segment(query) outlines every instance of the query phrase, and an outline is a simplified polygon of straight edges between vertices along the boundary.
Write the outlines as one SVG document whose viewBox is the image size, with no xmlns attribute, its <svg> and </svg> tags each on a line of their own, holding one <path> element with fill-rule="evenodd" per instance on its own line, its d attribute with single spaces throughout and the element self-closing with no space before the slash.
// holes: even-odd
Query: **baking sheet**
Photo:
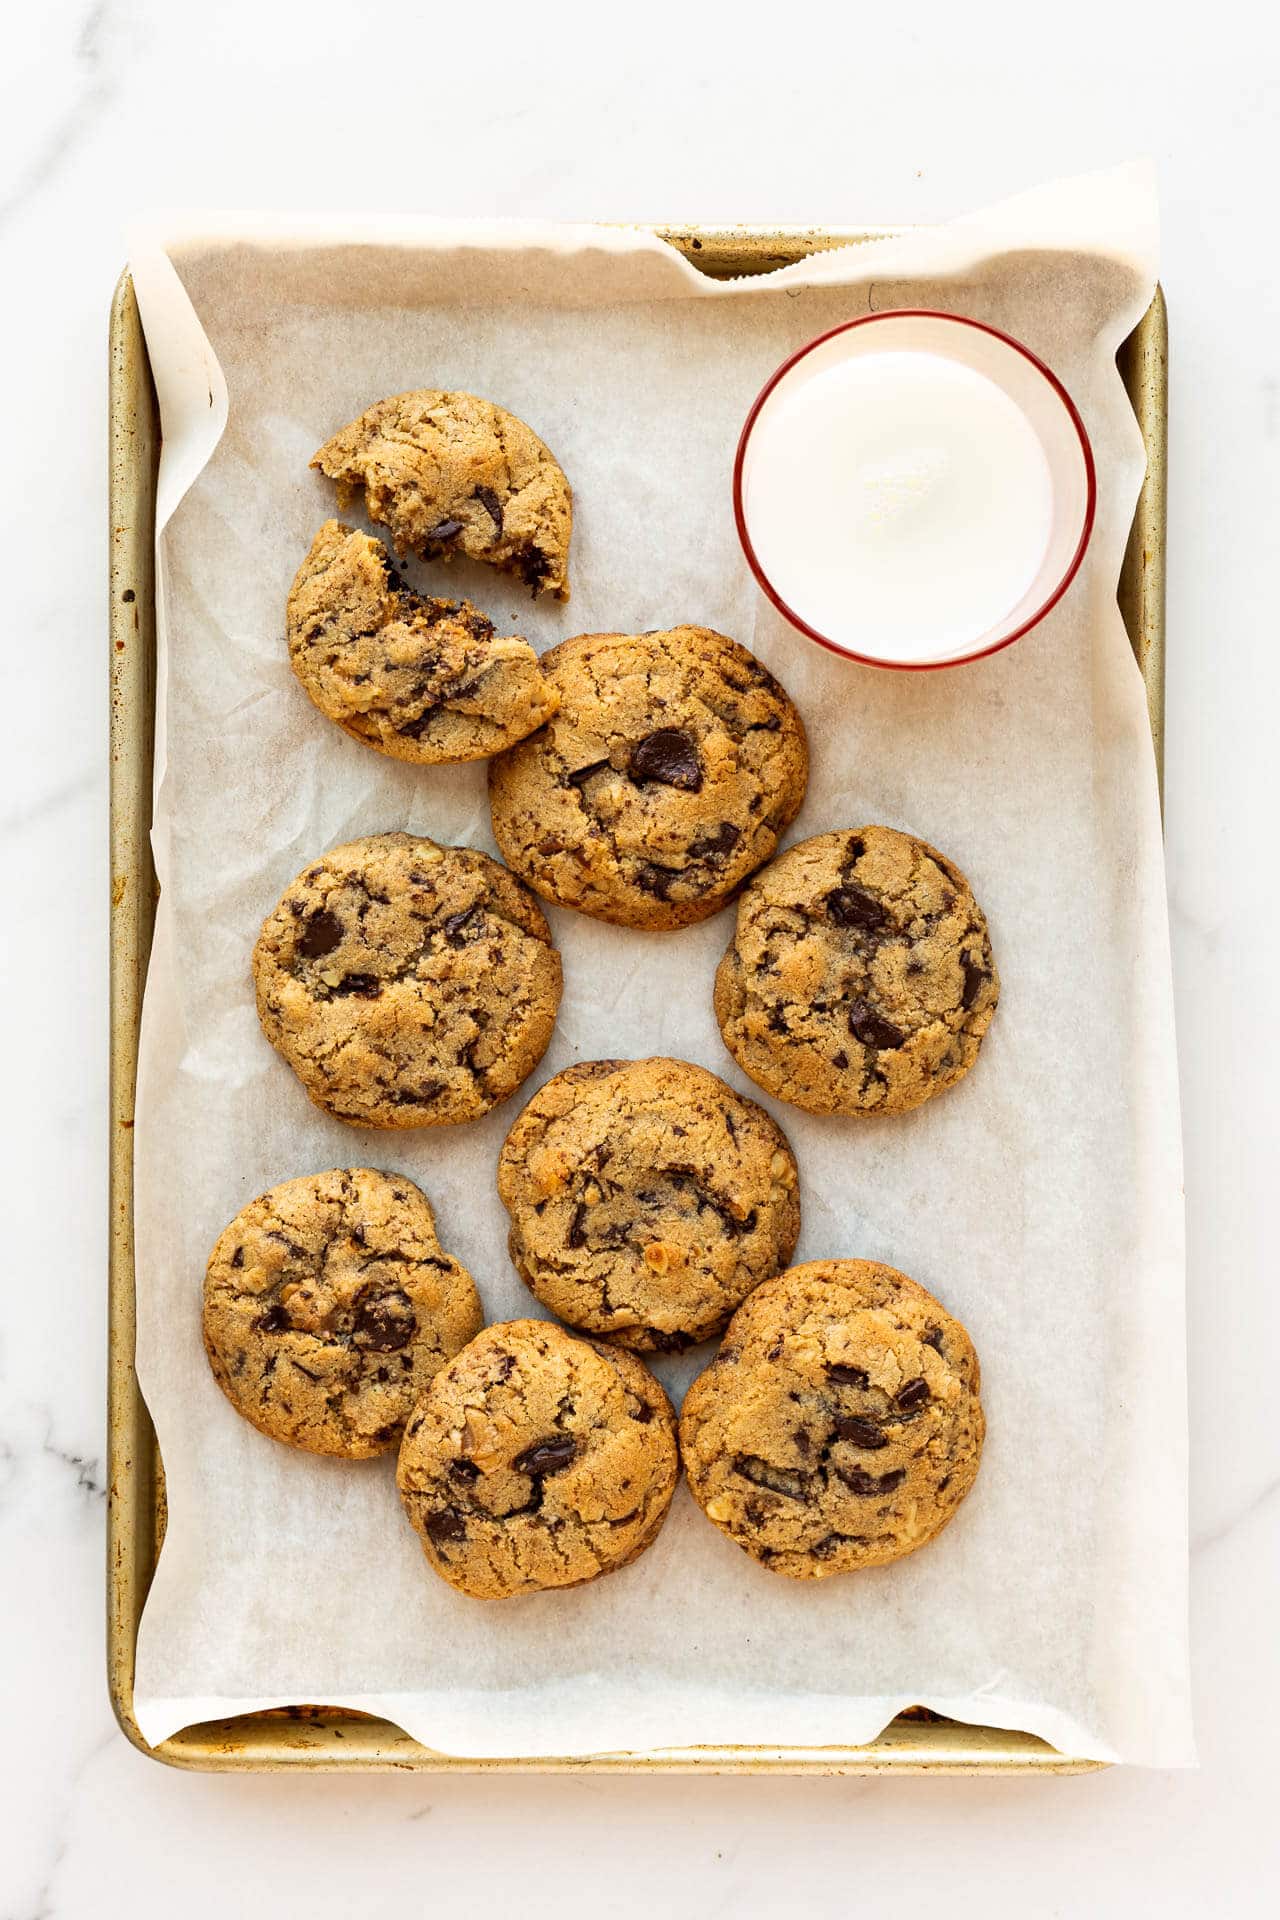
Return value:
<svg viewBox="0 0 1280 1920">
<path fill-rule="evenodd" d="M 300 231 L 230 220 L 172 248 L 180 279 L 150 236 L 132 262 L 163 410 L 161 656 L 155 852 L 163 890 L 144 1021 L 137 1124 L 139 1371 L 166 1463 L 171 1524 L 139 1637 L 135 1708 L 149 1741 L 195 1720 L 305 1699 L 369 1709 L 446 1752 L 543 1754 L 709 1743 L 819 1744 L 862 1740 L 915 1700 L 958 1718 L 1028 1729 L 1079 1755 L 1174 1764 L 1190 1758 L 1185 1645 L 1185 1453 L 1177 1120 L 1158 819 L 1143 692 L 1113 600 L 1142 454 L 1112 355 L 1149 300 L 1154 277 L 1153 199 L 1143 170 L 1126 170 L 1034 195 L 948 229 L 818 258 L 765 281 L 713 286 L 652 238 L 593 229 Z M 708 1527 L 682 1492 L 661 1540 L 634 1568 L 581 1591 L 485 1608 L 433 1580 L 398 1512 L 390 1464 L 316 1461 L 273 1445 L 238 1421 L 207 1375 L 197 1325 L 206 1247 L 247 1197 L 292 1174 L 360 1159 L 408 1172 L 433 1196 L 446 1242 L 475 1272 L 492 1319 L 535 1310 L 508 1265 L 492 1162 L 520 1097 L 475 1128 L 413 1135 L 360 1135 L 316 1113 L 257 1031 L 246 961 L 258 923 L 296 869 L 326 844 L 394 826 L 490 846 L 481 769 L 417 770 L 382 761 L 324 724 L 291 679 L 281 639 L 284 592 L 332 496 L 305 461 L 329 430 L 379 394 L 427 382 L 490 392 L 533 421 L 562 458 L 578 493 L 573 602 L 536 613 L 483 571 L 428 575 L 519 621 L 538 645 L 593 627 L 646 628 L 694 618 L 745 639 L 782 675 L 810 723 L 814 777 L 793 837 L 874 818 L 921 831 L 965 866 L 990 917 L 1004 983 L 1002 1006 L 975 1074 L 932 1108 L 882 1126 L 819 1120 L 774 1106 L 800 1156 L 806 1219 L 798 1256 L 869 1254 L 904 1266 L 965 1319 L 982 1351 L 990 1436 L 979 1489 L 939 1543 L 895 1568 L 797 1589 L 756 1568 Z M 793 637 L 752 588 L 733 536 L 727 480 L 737 426 L 762 378 L 797 344 L 840 318 L 909 301 L 951 307 L 1009 328 L 1054 364 L 1084 412 L 1100 463 L 1100 519 L 1082 578 L 1035 639 L 957 674 L 899 677 L 829 659 Z M 556 1040 L 531 1084 L 592 1053 L 668 1051 L 701 1061 L 743 1088 L 710 1018 L 710 981 L 730 918 L 667 937 L 613 930 L 552 910 L 568 983 Z M 658 1367 L 677 1393 L 705 1352 Z"/>
</svg>

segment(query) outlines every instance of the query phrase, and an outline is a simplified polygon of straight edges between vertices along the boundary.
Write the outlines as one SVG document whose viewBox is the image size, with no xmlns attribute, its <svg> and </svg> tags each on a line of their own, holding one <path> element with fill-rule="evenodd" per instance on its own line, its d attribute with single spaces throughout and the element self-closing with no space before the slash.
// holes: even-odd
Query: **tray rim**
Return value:
<svg viewBox="0 0 1280 1920">
<path fill-rule="evenodd" d="M 1099 1770 L 1108 1763 L 1064 1754 L 1028 1733 L 948 1721 L 919 1709 L 897 1717 L 873 1741 L 857 1747 L 704 1746 L 580 1756 L 466 1758 L 428 1750 L 393 1723 L 353 1711 L 307 1706 L 274 1709 L 189 1726 L 154 1747 L 144 1739 L 134 1714 L 133 1684 L 137 1629 L 165 1527 L 163 1470 L 134 1367 L 133 1126 L 138 1027 L 157 893 L 150 851 L 155 670 L 154 488 L 161 433 L 133 281 L 126 268 L 113 291 L 109 332 L 110 988 L 107 1521 L 107 1676 L 112 1709 L 125 1737 L 147 1757 L 181 1769 L 207 1771 L 857 1775 L 880 1774 L 1077 1774 Z M 1159 285 L 1150 307 L 1116 358 L 1146 442 L 1147 468 L 1117 595 L 1146 688 L 1157 772 L 1163 798 L 1165 514 L 1167 434 L 1167 312 Z M 688 225 L 647 227 L 716 278 L 764 272 L 813 252 L 864 242 L 892 229 Z"/>
</svg>

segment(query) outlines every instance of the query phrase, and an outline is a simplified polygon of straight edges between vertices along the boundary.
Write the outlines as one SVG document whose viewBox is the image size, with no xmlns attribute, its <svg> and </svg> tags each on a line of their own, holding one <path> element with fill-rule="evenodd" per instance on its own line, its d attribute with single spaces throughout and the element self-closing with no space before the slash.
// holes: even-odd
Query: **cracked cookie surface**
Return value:
<svg viewBox="0 0 1280 1920">
<path fill-rule="evenodd" d="M 762 1109 L 701 1067 L 672 1058 L 585 1062 L 555 1076 L 537 1092 L 513 1125 L 498 1161 L 498 1190 L 512 1221 L 509 1245 L 513 1263 L 534 1295 L 562 1320 L 607 1341 L 640 1351 L 677 1351 L 716 1333 L 750 1290 L 785 1267 L 795 1248 L 800 1219 L 796 1164 L 786 1137 Z"/>
<path fill-rule="evenodd" d="M 763 1089 L 808 1111 L 862 1116 L 905 1112 L 959 1081 L 974 1063 L 996 1008 L 1000 988 L 986 922 L 963 874 L 937 850 L 911 835 L 876 825 L 816 836 L 794 846 L 754 878 L 738 903 L 736 932 L 717 970 L 713 1004 L 726 1047 L 742 1069 Z"/>
<path fill-rule="evenodd" d="M 569 639 L 542 656 L 541 665 L 561 704 L 549 724 L 491 762 L 489 780 L 494 832 L 506 860 L 546 897 L 598 918 L 640 928 L 671 930 L 718 912 L 751 872 L 769 857 L 803 801 L 808 771 L 807 743 L 799 714 L 781 686 L 746 648 L 709 629 L 686 626 L 642 635 L 590 634 Z"/>
<path fill-rule="evenodd" d="M 491 1599 L 580 1584 L 626 1565 L 653 1542 L 666 1516 L 679 1472 L 674 1415 L 662 1387 L 634 1355 L 574 1338 L 548 1321 L 524 1320 L 490 1326 L 437 1374 L 407 1426 L 396 1475 L 402 1500 L 432 1568 L 450 1584 L 472 1597 Z"/>
<path fill-rule="evenodd" d="M 437 1370 L 479 1332 L 484 1316 L 470 1273 L 440 1247 L 429 1200 L 404 1177 L 355 1167 L 298 1178 L 274 1187 L 244 1208 L 221 1234 L 209 1258 L 204 1288 L 203 1337 L 213 1375 L 237 1412 L 269 1437 L 308 1451 L 363 1459 L 395 1447 L 413 1408 Z"/>
<path fill-rule="evenodd" d="M 331 519 L 319 530 L 290 590 L 286 613 L 287 642 L 293 671 L 316 707 L 353 737 L 389 756 L 418 763 L 459 763 L 487 757 L 528 735 L 554 712 L 556 703 L 532 648 L 521 637 L 498 635 L 492 622 L 468 603 L 421 597 L 403 586 L 381 542 Z"/>
<path fill-rule="evenodd" d="M 523 421 L 487 399 L 463 391 L 415 390 L 380 400 L 331 437 L 310 462 L 337 485 L 340 508 L 363 490 L 367 515 L 390 530 L 397 552 L 447 560 L 456 553 L 518 575 L 532 590 L 569 598 L 568 557 L 572 525 L 572 493 L 564 473 L 544 443 Z"/>
<path fill-rule="evenodd" d="M 729 1539 L 773 1572 L 811 1580 L 893 1561 L 930 1542 L 952 1518 L 977 1476 L 985 1430 L 978 1359 L 968 1334 L 923 1287 L 885 1265 L 851 1260 L 803 1264 L 756 1289 L 734 1315 L 717 1358 L 695 1379 L 686 1396 L 679 1427 L 682 1456 L 691 1491 L 707 1516 Z"/>
<path fill-rule="evenodd" d="M 258 1012 L 266 1037 L 293 1069 L 315 1103 L 337 1118 L 362 1126 L 400 1128 L 453 1124 L 477 1118 L 511 1094 L 541 1058 L 551 1037 L 561 992 L 561 963 L 540 907 L 520 881 L 484 853 L 393 832 L 355 841 L 323 854 L 295 878 L 264 923 L 252 956 Z"/>
</svg>

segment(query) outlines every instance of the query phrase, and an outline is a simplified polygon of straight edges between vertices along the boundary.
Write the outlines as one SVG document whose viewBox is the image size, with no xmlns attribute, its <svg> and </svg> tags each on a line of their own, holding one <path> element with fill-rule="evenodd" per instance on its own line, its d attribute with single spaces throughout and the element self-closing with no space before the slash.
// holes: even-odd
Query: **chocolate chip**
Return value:
<svg viewBox="0 0 1280 1920">
<path fill-rule="evenodd" d="M 641 1401 L 632 1412 L 631 1417 L 640 1423 L 647 1424 L 651 1422 L 654 1416 L 654 1408 L 650 1403 Z"/>
<path fill-rule="evenodd" d="M 848 1018 L 849 1031 L 863 1044 L 877 1050 L 893 1050 L 904 1045 L 906 1036 L 900 1029 L 881 1015 L 863 998 L 852 1002 Z"/>
<path fill-rule="evenodd" d="M 849 1062 L 847 1054 L 842 1050 L 834 1054 L 832 1063 L 837 1070 L 842 1071 L 848 1070 Z"/>
<path fill-rule="evenodd" d="M 836 1468 L 837 1475 L 855 1494 L 865 1497 L 872 1497 L 890 1492 L 905 1479 L 905 1469 L 894 1469 L 880 1476 L 873 1475 L 858 1468 L 842 1469 Z"/>
<path fill-rule="evenodd" d="M 586 1237 L 583 1228 L 588 1208 L 580 1202 L 576 1207 L 567 1235 L 567 1246 L 572 1249 L 578 1249 L 586 1244 Z"/>
<path fill-rule="evenodd" d="M 435 1543 L 460 1540 L 466 1538 L 466 1526 L 461 1516 L 451 1509 L 428 1515 L 425 1525 L 425 1530 L 429 1539 Z"/>
<path fill-rule="evenodd" d="M 479 902 L 467 909 L 448 916 L 443 924 L 443 933 L 451 946 L 459 950 L 472 938 L 483 931 L 485 918 L 484 908 Z"/>
<path fill-rule="evenodd" d="M 846 847 L 846 865 L 852 867 L 863 855 L 865 851 L 865 842 L 860 836 L 851 836 Z"/>
<path fill-rule="evenodd" d="M 864 1369 L 842 1364 L 828 1366 L 827 1372 L 828 1378 L 833 1382 L 840 1385 L 849 1385 L 864 1389 L 869 1386 L 869 1376 Z"/>
<path fill-rule="evenodd" d="M 515 1356 L 508 1353 L 501 1356 L 498 1361 L 493 1378 L 494 1384 L 504 1382 L 509 1378 L 515 1367 Z"/>
<path fill-rule="evenodd" d="M 496 493 L 486 486 L 478 486 L 474 492 L 474 497 L 479 500 L 493 520 L 497 535 L 501 536 L 503 529 L 503 509 Z"/>
<path fill-rule="evenodd" d="M 353 1325 L 353 1336 L 367 1350 L 380 1353 L 396 1352 L 406 1347 L 417 1331 L 417 1320 L 408 1296 L 398 1290 L 390 1293 L 366 1295 L 357 1303 Z"/>
<path fill-rule="evenodd" d="M 864 1450 L 879 1450 L 888 1444 L 887 1438 L 874 1421 L 854 1416 L 836 1416 L 836 1435 L 839 1440 L 847 1441 Z"/>
<path fill-rule="evenodd" d="M 447 1469 L 450 1476 L 458 1481 L 466 1483 L 473 1483 L 479 1476 L 479 1467 L 472 1461 L 460 1457 L 450 1462 Z"/>
<path fill-rule="evenodd" d="M 962 1008 L 967 1011 L 972 1009 L 981 987 L 988 977 L 986 970 L 975 962 L 970 955 L 966 954 L 962 956 L 963 985 L 962 998 Z"/>
<path fill-rule="evenodd" d="M 922 1343 L 932 1348 L 941 1355 L 943 1351 L 943 1337 L 940 1328 L 930 1326 L 920 1335 Z"/>
<path fill-rule="evenodd" d="M 286 1308 L 278 1301 L 272 1303 L 256 1320 L 255 1327 L 263 1332 L 276 1333 L 291 1330 L 291 1323 Z"/>
<path fill-rule="evenodd" d="M 243 1267 L 244 1261 L 244 1248 L 242 1244 L 236 1248 L 231 1260 L 230 1264 L 233 1269 L 239 1269 Z"/>
<path fill-rule="evenodd" d="M 436 525 L 426 536 L 427 540 L 434 543 L 446 542 L 454 538 L 462 529 L 463 523 L 455 519 L 445 519 Z"/>
<path fill-rule="evenodd" d="M 383 982 L 372 973 L 347 973 L 333 991 L 335 997 L 360 997 L 373 1000 L 381 995 Z"/>
<path fill-rule="evenodd" d="M 811 1449 L 811 1437 L 805 1428 L 796 1428 L 793 1435 L 797 1449 L 804 1455 L 808 1455 Z"/>
<path fill-rule="evenodd" d="M 733 1472 L 756 1485 L 791 1499 L 800 1500 L 805 1499 L 809 1476 L 774 1467 L 771 1463 L 756 1456 L 738 1455 L 733 1462 Z"/>
<path fill-rule="evenodd" d="M 879 930 L 888 923 L 888 915 L 879 902 L 863 891 L 850 885 L 845 885 L 828 892 L 825 903 L 829 918 L 838 926 L 869 932 Z"/>
<path fill-rule="evenodd" d="M 122 601 L 127 604 L 134 603 L 136 596 L 134 589 L 125 589 L 122 595 Z"/>
<path fill-rule="evenodd" d="M 931 1397 L 929 1386 L 924 1378 L 918 1377 L 906 1383 L 896 1396 L 895 1404 L 902 1411 L 910 1411 L 926 1404 Z"/>
<path fill-rule="evenodd" d="M 310 916 L 298 943 L 298 953 L 305 958 L 320 957 L 334 950 L 341 942 L 344 932 L 343 923 L 332 913 L 321 909 Z"/>
<path fill-rule="evenodd" d="M 517 1456 L 513 1463 L 514 1471 L 534 1477 L 541 1477 L 558 1472 L 567 1467 L 577 1454 L 578 1444 L 571 1435 L 553 1435 L 536 1443 Z"/>
<path fill-rule="evenodd" d="M 702 785 L 702 773 L 693 736 L 683 728 L 661 728 L 647 735 L 632 747 L 629 759 L 629 773 L 635 781 L 652 780 L 686 791 L 698 792 Z"/>
</svg>

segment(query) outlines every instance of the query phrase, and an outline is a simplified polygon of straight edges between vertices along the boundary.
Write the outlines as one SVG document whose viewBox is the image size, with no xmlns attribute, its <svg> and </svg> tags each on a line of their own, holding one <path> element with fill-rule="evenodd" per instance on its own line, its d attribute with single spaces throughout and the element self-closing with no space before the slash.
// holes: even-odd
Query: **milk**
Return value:
<svg viewBox="0 0 1280 1920">
<path fill-rule="evenodd" d="M 956 658 L 974 650 L 1026 596 L 1045 560 L 1053 523 L 1053 484 L 1043 444 L 1022 408 L 986 375 L 954 358 L 924 350 L 886 350 L 820 363 L 801 360 L 767 397 L 751 431 L 742 473 L 742 509 L 757 562 L 780 600 L 810 628 L 843 648 L 872 658 L 914 664 Z"/>
</svg>

